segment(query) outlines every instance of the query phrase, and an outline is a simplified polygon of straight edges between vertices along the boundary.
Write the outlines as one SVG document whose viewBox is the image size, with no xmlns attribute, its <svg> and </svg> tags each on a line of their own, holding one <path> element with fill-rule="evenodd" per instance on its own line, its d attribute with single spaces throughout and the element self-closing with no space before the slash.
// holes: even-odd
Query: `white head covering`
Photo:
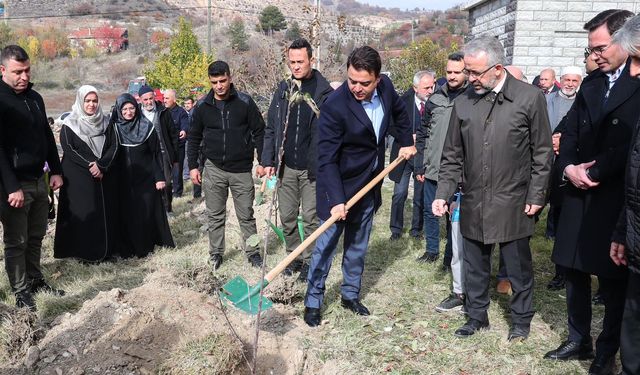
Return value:
<svg viewBox="0 0 640 375">
<path fill-rule="evenodd" d="M 88 115 L 84 110 L 84 100 L 89 93 L 94 93 L 98 95 L 97 89 L 89 85 L 84 85 L 79 88 L 76 96 L 76 100 L 72 107 L 72 112 L 63 120 L 63 124 L 69 128 L 84 142 L 89 146 L 95 156 L 100 158 L 102 154 L 102 150 L 105 142 L 105 134 L 109 121 L 108 117 L 103 115 L 99 101 L 94 115 Z"/>
<path fill-rule="evenodd" d="M 573 74 L 583 76 L 583 73 L 582 68 L 581 68 L 577 66 L 567 66 L 569 67 L 564 67 L 561 72 L 561 76 L 563 76 L 567 74 Z"/>
</svg>

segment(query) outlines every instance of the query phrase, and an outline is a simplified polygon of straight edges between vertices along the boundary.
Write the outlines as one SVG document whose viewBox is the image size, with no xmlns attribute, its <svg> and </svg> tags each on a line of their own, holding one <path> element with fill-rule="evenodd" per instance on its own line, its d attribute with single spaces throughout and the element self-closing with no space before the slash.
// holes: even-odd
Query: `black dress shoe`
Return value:
<svg viewBox="0 0 640 375">
<path fill-rule="evenodd" d="M 527 339 L 530 331 L 530 327 L 529 326 L 521 325 L 517 325 L 513 324 L 515 325 L 510 329 L 507 339 L 510 342 L 514 342 L 523 341 Z"/>
<path fill-rule="evenodd" d="M 615 356 L 610 356 L 598 355 L 594 360 L 591 365 L 589 369 L 589 375 L 614 375 L 615 360 Z"/>
<path fill-rule="evenodd" d="M 418 262 L 429 263 L 433 263 L 437 261 L 439 256 L 438 254 L 430 254 L 425 252 L 423 255 L 416 259 Z"/>
<path fill-rule="evenodd" d="M 293 274 L 299 270 L 301 269 L 302 263 L 301 261 L 296 259 L 297 260 L 292 261 L 289 265 L 287 265 L 283 271 L 284 276 L 293 276 Z"/>
<path fill-rule="evenodd" d="M 547 352 L 544 357 L 545 359 L 562 360 L 566 360 L 577 359 L 582 360 L 589 359 L 593 358 L 593 351 L 591 343 L 580 343 L 567 340 L 560 345 L 557 349 Z"/>
<path fill-rule="evenodd" d="M 392 233 L 389 239 L 391 241 L 395 241 L 400 239 L 401 238 L 401 234 L 399 233 Z"/>
<path fill-rule="evenodd" d="M 478 331 L 488 329 L 490 328 L 489 322 L 484 320 L 484 322 L 474 319 L 469 319 L 464 325 L 455 331 L 454 336 L 462 338 L 466 338 L 474 334 Z"/>
<path fill-rule="evenodd" d="M 317 308 L 305 307 L 304 314 L 304 320 L 307 325 L 311 327 L 316 327 L 320 325 L 321 323 L 321 316 L 320 309 Z"/>
<path fill-rule="evenodd" d="M 565 276 L 556 274 L 552 280 L 547 284 L 547 289 L 552 290 L 561 290 L 565 288 Z"/>
<path fill-rule="evenodd" d="M 359 301 L 356 299 L 346 299 L 342 298 L 341 301 L 342 306 L 358 315 L 365 316 L 369 316 L 370 314 L 369 310 Z"/>
<path fill-rule="evenodd" d="M 216 270 L 220 267 L 223 262 L 223 260 L 222 255 L 218 254 L 213 254 L 210 259 L 210 262 L 214 270 Z"/>
<path fill-rule="evenodd" d="M 255 253 L 248 257 L 248 261 L 251 265 L 252 266 L 258 268 L 262 267 L 263 261 L 263 260 L 260 254 L 259 253 Z"/>
<path fill-rule="evenodd" d="M 57 296 L 63 296 L 67 293 L 64 290 L 60 289 L 56 289 L 47 284 L 44 279 L 36 279 L 38 280 L 33 280 L 31 283 L 31 293 L 36 294 L 34 293 L 45 292 L 53 294 Z"/>
<path fill-rule="evenodd" d="M 24 291 L 26 292 L 17 293 L 15 297 L 16 299 L 16 307 L 21 308 L 26 308 L 30 310 L 31 311 L 36 311 L 36 307 L 32 294 L 28 291 Z"/>
</svg>

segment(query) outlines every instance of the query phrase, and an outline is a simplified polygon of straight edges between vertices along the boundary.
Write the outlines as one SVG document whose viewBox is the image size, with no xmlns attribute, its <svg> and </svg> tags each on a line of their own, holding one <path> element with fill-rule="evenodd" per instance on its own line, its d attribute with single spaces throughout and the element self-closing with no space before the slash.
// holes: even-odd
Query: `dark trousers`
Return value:
<svg viewBox="0 0 640 375">
<path fill-rule="evenodd" d="M 569 340 L 584 343 L 591 342 L 591 327 L 592 313 L 591 290 L 591 275 L 575 269 L 566 268 L 566 294 L 569 335 Z M 599 277 L 599 288 L 604 301 L 605 312 L 602 331 L 596 341 L 596 355 L 613 356 L 619 348 L 621 324 L 624 308 L 627 279 L 616 279 L 604 277 Z"/>
<path fill-rule="evenodd" d="M 401 179 L 397 184 L 395 182 L 392 200 L 390 219 L 390 229 L 391 233 L 398 234 L 402 232 L 404 224 L 404 208 L 408 195 L 409 184 L 411 180 L 413 172 L 412 167 L 409 163 L 405 163 Z M 410 231 L 410 235 L 417 236 L 421 234 L 423 225 L 423 183 L 414 179 L 414 187 L 413 202 L 412 219 Z"/>
<path fill-rule="evenodd" d="M 624 375 L 635 375 L 640 374 L 640 274 L 630 271 L 629 275 L 626 298 L 621 329 L 620 348 L 622 367 Z"/>
<path fill-rule="evenodd" d="M 7 202 L 7 195 L 0 192 L 0 219 L 2 223 L 4 232 L 3 236 L 4 248 L 5 266 L 12 292 L 19 293 L 28 291 L 33 280 L 43 279 L 40 263 L 42 241 L 47 229 L 47 219 L 49 207 L 48 198 L 48 190 L 44 176 L 35 181 L 21 181 L 21 186 L 24 196 L 24 205 L 19 208 L 10 207 Z"/>
<path fill-rule="evenodd" d="M 326 279 L 329 273 L 332 261 L 335 255 L 337 246 L 344 230 L 342 267 L 343 277 L 343 282 L 341 286 L 341 296 L 346 299 L 359 299 L 364 262 L 368 247 L 369 238 L 373 221 L 374 206 L 373 197 L 369 194 L 363 198 L 364 201 L 359 204 L 358 212 L 348 212 L 346 221 L 338 221 L 321 234 L 316 241 L 316 246 L 312 254 L 308 276 L 308 286 L 305 298 L 305 307 L 322 308 Z M 320 226 L 325 222 L 321 219 Z"/>
<path fill-rule="evenodd" d="M 510 303 L 512 323 L 528 327 L 534 314 L 532 303 L 534 282 L 531 253 L 529 245 L 529 237 L 499 244 L 500 250 L 504 256 L 504 263 L 511 282 L 513 292 Z M 483 244 L 482 242 L 464 238 L 463 265 L 465 271 L 464 282 L 464 288 L 466 292 L 468 317 L 481 321 L 488 321 L 488 308 L 490 303 L 489 292 L 489 282 L 491 271 L 491 252 L 494 246 L 493 244 Z"/>
<path fill-rule="evenodd" d="M 183 193 L 183 169 L 185 158 L 185 143 L 181 142 L 178 147 L 178 165 L 173 165 L 172 170 L 173 191 L 173 195 L 177 197 L 181 197 Z"/>
<path fill-rule="evenodd" d="M 432 180 L 425 179 L 423 187 L 424 197 L 424 226 L 426 242 L 426 251 L 428 254 L 437 255 L 439 254 L 439 239 L 440 233 L 439 218 L 434 215 L 431 208 L 435 195 L 437 187 L 437 182 Z"/>
</svg>

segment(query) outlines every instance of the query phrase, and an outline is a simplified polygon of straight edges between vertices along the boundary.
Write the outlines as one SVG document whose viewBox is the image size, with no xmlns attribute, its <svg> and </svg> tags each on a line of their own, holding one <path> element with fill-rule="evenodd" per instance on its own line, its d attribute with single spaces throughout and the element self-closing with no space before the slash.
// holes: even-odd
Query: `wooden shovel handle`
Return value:
<svg viewBox="0 0 640 375">
<path fill-rule="evenodd" d="M 312 243 L 324 232 L 339 219 L 339 214 L 334 214 L 309 236 L 285 258 L 272 269 L 265 277 L 266 282 L 270 282 L 278 275 L 294 260 Z M 372 180 L 354 195 L 346 204 L 346 211 L 354 205 L 367 193 L 404 160 L 404 157 L 400 156 L 392 162 Z"/>
</svg>

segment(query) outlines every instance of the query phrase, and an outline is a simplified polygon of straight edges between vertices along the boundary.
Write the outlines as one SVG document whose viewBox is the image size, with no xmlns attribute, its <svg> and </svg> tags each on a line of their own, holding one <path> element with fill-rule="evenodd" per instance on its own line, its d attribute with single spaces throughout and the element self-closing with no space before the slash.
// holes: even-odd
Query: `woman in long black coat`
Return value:
<svg viewBox="0 0 640 375">
<path fill-rule="evenodd" d="M 118 145 L 113 126 L 109 126 L 109 118 L 102 113 L 97 91 L 94 87 L 86 85 L 79 89 L 70 115 L 64 120 L 60 135 L 60 142 L 64 153 L 62 159 L 63 177 L 64 183 L 60 193 L 54 250 L 54 257 L 59 258 L 73 257 L 88 261 L 101 261 L 114 255 L 118 251 L 117 198 L 117 174 L 112 171 Z"/>
<path fill-rule="evenodd" d="M 153 250 L 156 245 L 162 246 L 175 247 L 169 226 L 162 199 L 162 191 L 166 185 L 165 178 L 162 167 L 162 156 L 158 137 L 151 122 L 142 116 L 135 99 L 129 94 L 123 94 L 117 98 L 111 118 L 118 136 L 119 143 L 117 163 L 119 171 L 119 197 L 120 227 L 122 242 L 121 256 L 132 256 L 144 257 Z"/>
</svg>

